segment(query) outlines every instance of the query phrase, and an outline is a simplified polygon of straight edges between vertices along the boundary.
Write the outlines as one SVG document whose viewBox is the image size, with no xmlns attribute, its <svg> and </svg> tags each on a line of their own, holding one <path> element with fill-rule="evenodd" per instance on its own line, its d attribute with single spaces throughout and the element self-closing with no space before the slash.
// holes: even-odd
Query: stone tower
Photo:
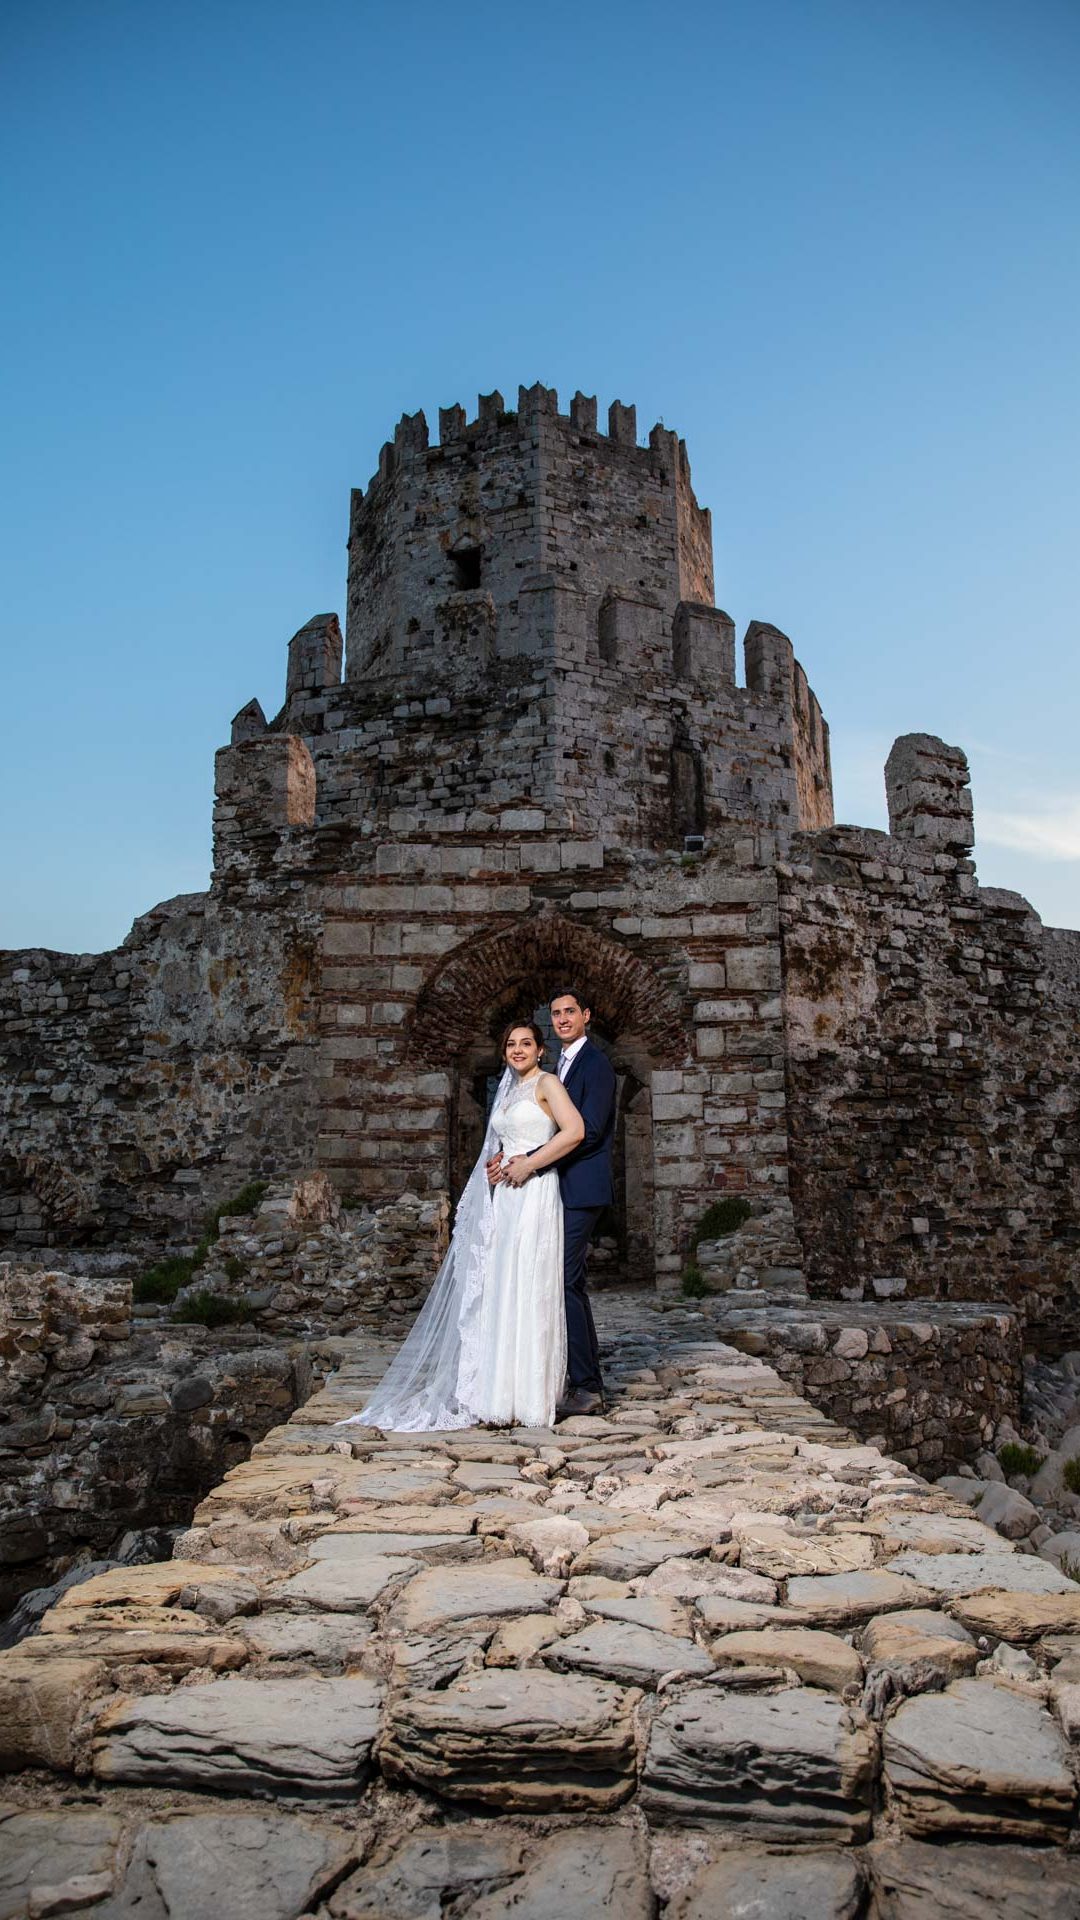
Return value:
<svg viewBox="0 0 1080 1920">
<path fill-rule="evenodd" d="M 520 389 L 517 411 L 506 411 L 500 394 L 482 397 L 472 423 L 460 406 L 442 410 L 440 444 L 431 447 L 423 414 L 403 418 L 366 492 L 354 492 L 351 510 L 345 679 L 341 685 L 341 641 L 331 616 L 311 622 L 290 644 L 286 705 L 270 732 L 304 740 L 317 768 L 313 825 L 364 818 L 366 832 L 489 834 L 515 804 L 544 811 L 544 829 L 664 852 L 743 820 L 785 831 L 828 824 L 832 816 L 827 727 L 785 636 L 755 621 L 745 639 L 745 686 L 736 684 L 734 625 L 713 603 L 710 519 L 694 498 L 684 442 L 658 425 L 639 447 L 633 407 L 611 406 L 606 436 L 596 430 L 596 403 L 578 394 L 564 416 L 552 390 Z M 281 745 L 271 785 L 282 822 L 306 821 L 303 781 Z M 240 746 L 258 737 L 253 705 L 239 715 L 233 737 Z M 226 810 L 235 803 L 230 773 L 251 755 L 223 764 L 220 789 Z M 222 812 L 225 863 L 233 813 Z M 390 726 L 393 750 L 379 740 Z"/>
</svg>

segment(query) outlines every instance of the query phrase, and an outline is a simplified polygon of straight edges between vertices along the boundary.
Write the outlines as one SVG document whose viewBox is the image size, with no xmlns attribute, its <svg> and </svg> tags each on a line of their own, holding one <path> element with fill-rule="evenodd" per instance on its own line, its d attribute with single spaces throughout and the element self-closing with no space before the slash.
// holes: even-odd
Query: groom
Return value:
<svg viewBox="0 0 1080 1920">
<path fill-rule="evenodd" d="M 568 1390 L 558 1409 L 559 1418 L 602 1411 L 604 1403 L 598 1344 L 586 1283 L 586 1267 L 590 1243 L 601 1213 L 613 1198 L 612 1149 L 615 1126 L 616 1078 L 607 1056 L 588 1039 L 590 1007 L 577 988 L 564 988 L 550 1000 L 552 1025 L 562 1045 L 556 1069 L 586 1127 L 583 1142 L 557 1164 L 564 1218 L 564 1291 L 567 1334 Z M 502 1176 L 501 1153 L 488 1163 L 488 1180 L 494 1185 Z"/>
<path fill-rule="evenodd" d="M 564 1214 L 564 1285 L 568 1356 L 568 1391 L 558 1410 L 558 1418 L 601 1411 L 604 1404 L 598 1345 L 586 1283 L 586 1267 L 590 1243 L 602 1210 L 613 1200 L 612 1153 L 616 1113 L 616 1078 L 608 1057 L 588 1039 L 591 1010 L 579 991 L 568 987 L 551 998 L 550 1009 L 553 1026 L 562 1048 L 557 1065 L 558 1075 L 585 1123 L 585 1136 L 580 1145 L 557 1164 Z"/>
</svg>

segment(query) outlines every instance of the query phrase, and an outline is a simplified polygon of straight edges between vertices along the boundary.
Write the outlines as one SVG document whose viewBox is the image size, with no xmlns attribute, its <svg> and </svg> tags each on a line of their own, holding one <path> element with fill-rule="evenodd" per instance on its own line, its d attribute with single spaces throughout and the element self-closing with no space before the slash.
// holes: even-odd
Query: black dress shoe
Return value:
<svg viewBox="0 0 1080 1920">
<path fill-rule="evenodd" d="M 583 1388 L 577 1388 L 570 1391 L 562 1402 L 558 1404 L 556 1411 L 557 1421 L 572 1417 L 603 1414 L 606 1409 L 606 1404 L 602 1393 Z"/>
</svg>

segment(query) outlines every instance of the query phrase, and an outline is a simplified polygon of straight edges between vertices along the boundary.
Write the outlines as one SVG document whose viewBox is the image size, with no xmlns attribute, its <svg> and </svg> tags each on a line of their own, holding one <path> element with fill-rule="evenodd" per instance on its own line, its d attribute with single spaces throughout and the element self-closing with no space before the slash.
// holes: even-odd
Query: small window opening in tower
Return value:
<svg viewBox="0 0 1080 1920">
<path fill-rule="evenodd" d="M 455 587 L 460 591 L 477 590 L 481 584 L 482 548 L 477 545 L 459 543 L 450 553 L 450 559 L 453 570 Z"/>
</svg>

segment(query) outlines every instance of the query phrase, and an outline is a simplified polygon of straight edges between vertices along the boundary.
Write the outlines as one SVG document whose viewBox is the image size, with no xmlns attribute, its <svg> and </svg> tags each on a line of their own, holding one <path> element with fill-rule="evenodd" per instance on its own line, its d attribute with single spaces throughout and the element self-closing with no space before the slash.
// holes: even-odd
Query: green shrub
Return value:
<svg viewBox="0 0 1080 1920">
<path fill-rule="evenodd" d="M 733 1194 L 711 1203 L 694 1228 L 693 1243 L 694 1251 L 700 1242 L 714 1240 L 736 1231 L 752 1215 L 752 1207 L 741 1195 Z"/>
<path fill-rule="evenodd" d="M 237 1257 L 230 1255 L 223 1262 L 223 1269 L 227 1278 L 232 1281 L 238 1281 L 243 1278 L 247 1271 L 245 1263 Z"/>
<path fill-rule="evenodd" d="M 219 1236 L 221 1222 L 222 1217 L 251 1214 L 256 1211 L 268 1189 L 268 1182 L 261 1180 L 250 1180 L 232 1198 L 222 1203 L 208 1215 L 205 1225 L 205 1234 L 208 1245 Z"/>
<path fill-rule="evenodd" d="M 1065 1576 L 1080 1585 L 1080 1558 L 1063 1553 L 1058 1564 Z"/>
<path fill-rule="evenodd" d="M 245 1303 L 231 1300 L 204 1289 L 190 1295 L 175 1308 L 172 1317 L 174 1321 L 181 1323 L 196 1323 L 211 1328 L 234 1324 L 243 1324 L 251 1319 L 251 1308 Z"/>
<path fill-rule="evenodd" d="M 1042 1465 L 1045 1456 L 1032 1446 L 1023 1443 L 1007 1442 L 997 1450 L 997 1458 L 1007 1478 L 1017 1476 L 1032 1477 Z"/>
<path fill-rule="evenodd" d="M 171 1256 L 157 1263 L 133 1281 L 133 1300 L 140 1304 L 152 1303 L 167 1304 L 173 1301 L 181 1287 L 189 1283 L 199 1262 L 192 1256 Z"/>
<path fill-rule="evenodd" d="M 705 1296 L 708 1291 L 704 1276 L 695 1263 L 691 1262 L 685 1268 L 683 1272 L 681 1289 L 684 1296 L 691 1298 L 700 1298 Z"/>
<path fill-rule="evenodd" d="M 1080 1456 L 1073 1456 L 1065 1461 L 1062 1471 L 1062 1479 L 1067 1490 L 1074 1494 L 1080 1493 Z"/>
</svg>

